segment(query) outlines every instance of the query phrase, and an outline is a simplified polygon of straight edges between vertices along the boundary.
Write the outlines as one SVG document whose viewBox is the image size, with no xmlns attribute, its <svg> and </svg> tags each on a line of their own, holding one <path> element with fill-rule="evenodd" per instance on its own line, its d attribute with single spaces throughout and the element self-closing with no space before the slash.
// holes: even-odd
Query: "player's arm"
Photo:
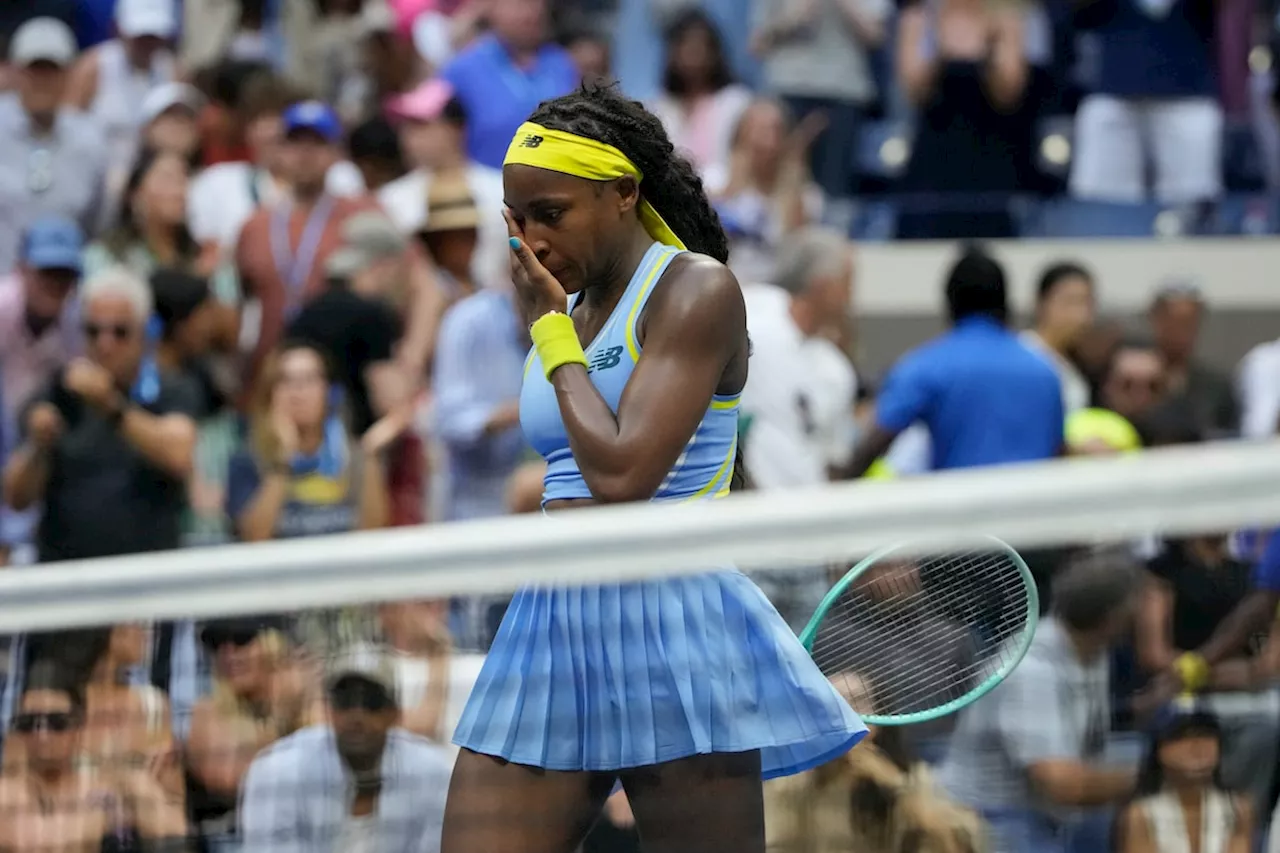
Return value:
<svg viewBox="0 0 1280 853">
<path fill-rule="evenodd" d="M 642 339 L 643 351 L 624 390 L 615 416 L 580 364 L 567 364 L 556 370 L 551 377 L 574 458 L 595 500 L 605 503 L 647 500 L 656 492 L 702 420 L 730 361 L 736 356 L 746 340 L 746 310 L 739 285 L 726 267 L 703 256 L 685 255 L 676 259 L 648 302 L 637 337 Z"/>
</svg>

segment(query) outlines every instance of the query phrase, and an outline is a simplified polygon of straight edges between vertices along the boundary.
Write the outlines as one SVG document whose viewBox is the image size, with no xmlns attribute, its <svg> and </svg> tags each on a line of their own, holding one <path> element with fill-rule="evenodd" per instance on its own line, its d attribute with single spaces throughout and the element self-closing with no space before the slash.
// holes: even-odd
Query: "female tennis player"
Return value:
<svg viewBox="0 0 1280 853">
<path fill-rule="evenodd" d="M 742 573 L 726 569 L 693 576 L 586 587 L 527 587 L 515 595 L 453 738 L 462 749 L 452 778 L 443 833 L 443 852 L 570 853 L 580 843 L 618 780 L 629 797 L 646 850 L 757 853 L 764 850 L 761 779 L 803 771 L 843 753 L 865 735 L 865 726 L 819 671 L 764 595 Z M 676 156 L 659 120 L 611 88 L 590 88 L 543 104 L 518 131 L 505 158 L 504 182 L 515 282 L 535 342 L 525 372 L 519 411 L 525 436 L 548 461 L 542 504 L 547 511 L 622 501 L 710 499 L 726 495 L 736 472 L 738 398 L 747 377 L 748 346 L 743 298 L 726 262 L 726 239 L 690 165 Z"/>
</svg>

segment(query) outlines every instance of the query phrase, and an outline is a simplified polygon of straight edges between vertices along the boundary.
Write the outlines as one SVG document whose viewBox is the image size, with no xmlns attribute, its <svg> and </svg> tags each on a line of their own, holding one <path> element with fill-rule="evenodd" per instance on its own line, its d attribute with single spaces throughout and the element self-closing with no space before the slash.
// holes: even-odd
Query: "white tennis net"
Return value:
<svg viewBox="0 0 1280 853">
<path fill-rule="evenodd" d="M 0 634 L 156 619 L 195 618 L 343 606 L 413 598 L 506 592 L 526 583 L 582 583 L 651 577 L 733 564 L 743 569 L 783 570 L 857 558 L 886 545 L 905 542 L 924 551 L 973 540 L 976 535 L 994 535 L 1017 548 L 1115 542 L 1151 535 L 1168 536 L 1272 525 L 1280 521 L 1280 442 L 1236 442 L 1161 450 L 1123 457 L 1094 458 L 961 471 L 901 481 L 836 484 L 806 490 L 741 494 L 693 504 L 643 504 L 586 509 L 566 515 L 532 516 L 65 563 L 0 574 Z"/>
<path fill-rule="evenodd" d="M 322 733 L 340 703 L 377 703 L 381 695 L 360 680 L 334 681 L 346 657 L 367 651 L 387 665 L 399 725 L 445 744 L 480 668 L 484 643 L 463 639 L 466 620 L 484 622 L 491 638 L 507 593 L 524 584 L 587 584 L 656 577 L 731 565 L 750 571 L 794 628 L 800 628 L 843 567 L 872 552 L 901 543 L 899 553 L 955 555 L 982 537 L 998 537 L 1018 548 L 1038 580 L 1047 579 L 1082 546 L 1119 546 L 1137 556 L 1146 542 L 1212 533 L 1220 549 L 1228 534 L 1280 527 L 1280 443 L 1235 443 L 966 471 L 898 481 L 841 484 L 790 492 L 737 494 L 711 502 L 604 507 L 563 513 L 46 565 L 0 573 L 0 637 L 12 637 L 5 701 L 4 765 L 21 767 L 25 750 L 69 731 L 82 746 L 68 768 L 104 765 L 112 785 L 129 773 L 146 775 L 153 799 L 134 799 L 131 812 L 116 823 L 141 836 L 181 836 L 208 849 L 235 850 L 250 832 L 272 832 L 299 809 L 328 808 L 308 792 L 331 783 L 339 801 L 347 783 Z M 940 631 L 900 631 L 894 624 L 863 687 L 881 682 L 927 686 L 914 672 L 927 662 L 931 673 L 965 665 Z M 410 838 L 438 837 L 452 757 L 439 761 L 425 752 L 406 758 L 415 775 L 380 781 L 404 787 L 419 810 L 392 828 Z M 51 709 L 48 683 L 52 673 L 89 684 L 83 717 Z M 311 769 L 296 779 L 262 756 L 288 736 L 287 754 Z M 139 664 L 141 679 L 102 684 L 102 662 Z M 1234 578 L 1246 587 L 1259 536 L 1247 556 L 1237 547 Z M 34 831 L 42 825 L 38 810 L 19 809 L 6 818 Z M 119 710 L 156 688 L 169 704 L 138 702 L 132 719 Z M 361 827 L 341 816 L 332 831 L 344 841 Z M 1135 688 L 1119 670 L 1118 709 Z M 345 672 L 374 672 L 352 663 Z"/>
</svg>

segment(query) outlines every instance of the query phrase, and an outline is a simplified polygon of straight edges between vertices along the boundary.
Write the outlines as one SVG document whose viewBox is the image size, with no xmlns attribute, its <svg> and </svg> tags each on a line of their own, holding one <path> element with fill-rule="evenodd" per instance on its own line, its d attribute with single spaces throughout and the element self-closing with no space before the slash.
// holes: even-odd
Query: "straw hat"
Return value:
<svg viewBox="0 0 1280 853">
<path fill-rule="evenodd" d="M 480 219 L 478 210 L 469 186 L 465 179 L 459 176 L 433 180 L 428 191 L 426 219 L 419 232 L 426 234 L 449 231 L 474 229 L 478 228 Z"/>
</svg>

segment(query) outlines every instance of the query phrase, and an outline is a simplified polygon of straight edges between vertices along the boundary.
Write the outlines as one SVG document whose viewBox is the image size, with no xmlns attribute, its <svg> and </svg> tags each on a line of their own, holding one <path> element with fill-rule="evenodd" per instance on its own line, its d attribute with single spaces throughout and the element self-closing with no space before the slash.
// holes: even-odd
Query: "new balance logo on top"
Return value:
<svg viewBox="0 0 1280 853">
<path fill-rule="evenodd" d="M 620 364 L 623 346 L 613 346 L 593 354 L 589 362 L 588 369 L 588 374 L 599 370 L 607 370 L 616 367 Z"/>
<path fill-rule="evenodd" d="M 536 148 L 540 146 L 544 140 L 544 137 L 537 135 L 526 135 L 521 143 L 521 147 L 530 148 Z"/>
</svg>

